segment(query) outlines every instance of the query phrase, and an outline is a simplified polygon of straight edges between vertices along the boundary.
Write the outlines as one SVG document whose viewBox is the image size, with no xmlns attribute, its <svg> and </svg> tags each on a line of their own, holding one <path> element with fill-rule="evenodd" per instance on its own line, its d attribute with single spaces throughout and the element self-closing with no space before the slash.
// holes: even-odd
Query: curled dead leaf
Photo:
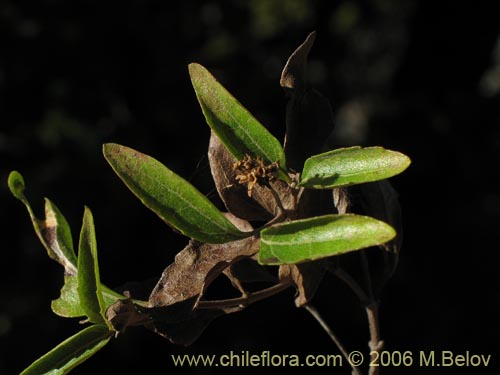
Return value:
<svg viewBox="0 0 500 375">
<path fill-rule="evenodd" d="M 312 32 L 300 46 L 290 56 L 282 72 L 280 83 L 289 98 L 286 110 L 286 133 L 284 145 L 285 153 L 289 167 L 298 171 L 302 170 L 305 159 L 321 152 L 327 138 L 332 131 L 334 126 L 332 110 L 328 99 L 316 90 L 308 86 L 306 74 L 308 56 L 315 39 L 315 32 Z"/>
<path fill-rule="evenodd" d="M 280 280 L 284 281 L 290 279 L 293 281 L 297 291 L 295 298 L 295 303 L 297 307 L 301 307 L 311 301 L 323 279 L 325 273 L 325 269 L 322 264 L 321 260 L 317 261 L 302 263 L 294 265 L 284 265 L 280 266 L 279 273 Z"/>
<path fill-rule="evenodd" d="M 176 255 L 174 263 L 168 266 L 163 273 L 159 281 L 150 295 L 149 302 L 150 307 L 159 307 L 166 306 L 195 297 L 199 298 L 210 283 L 228 267 L 235 262 L 242 258 L 252 256 L 258 252 L 260 240 L 254 237 L 249 237 L 242 240 L 234 241 L 223 244 L 205 244 L 192 240 L 189 243 L 183 250 Z M 244 220 L 233 218 L 235 226 L 244 225 Z"/>
</svg>

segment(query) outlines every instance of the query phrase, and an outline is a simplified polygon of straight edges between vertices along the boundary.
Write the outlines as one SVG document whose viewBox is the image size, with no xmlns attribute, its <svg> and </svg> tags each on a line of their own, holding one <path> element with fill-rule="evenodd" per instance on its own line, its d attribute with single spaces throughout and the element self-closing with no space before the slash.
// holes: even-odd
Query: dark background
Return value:
<svg viewBox="0 0 500 375">
<path fill-rule="evenodd" d="M 92 208 L 96 222 L 102 281 L 111 286 L 158 276 L 186 242 L 140 204 L 115 176 L 100 153 L 103 142 L 114 142 L 130 146 L 157 158 L 208 194 L 212 189 L 205 155 L 209 134 L 188 78 L 187 64 L 196 61 L 208 67 L 221 82 L 278 137 L 283 137 L 285 99 L 278 82 L 286 58 L 313 29 L 319 33 L 309 61 L 311 83 L 331 100 L 336 117 L 336 141 L 345 144 L 380 145 L 407 153 L 414 161 L 408 171 L 392 179 L 403 205 L 405 238 L 398 270 L 382 296 L 381 317 L 382 335 L 388 350 L 447 350 L 494 355 L 489 369 L 462 369 L 462 373 L 492 373 L 500 352 L 499 337 L 498 225 L 500 220 L 500 191 L 497 187 L 500 138 L 500 24 L 492 2 L 357 1 L 182 1 L 2 1 L 0 7 L 0 230 L 1 246 L 0 301 L 0 374 L 14 374 L 79 329 L 78 321 L 57 317 L 50 311 L 50 300 L 57 298 L 62 282 L 61 268 L 47 257 L 34 233 L 24 207 L 7 192 L 6 180 L 10 170 L 20 170 L 27 182 L 27 194 L 41 217 L 43 197 L 50 197 L 65 214 L 77 238 L 84 204 Z M 217 319 L 191 348 L 178 347 L 142 328 L 131 329 L 73 372 L 80 375 L 98 371 L 156 373 L 172 371 L 171 353 L 214 354 L 235 351 L 316 354 L 338 353 L 326 335 L 305 311 L 295 309 L 291 290 L 278 297 L 253 305 L 243 312 Z M 368 337 L 364 313 L 348 290 L 330 277 L 318 292 L 315 304 L 351 350 L 365 350 Z M 460 369 L 421 369 L 416 366 L 406 369 L 390 368 L 381 373 L 458 373 Z M 211 373 L 209 368 L 176 368 L 175 373 Z M 260 369 L 237 369 L 254 374 Z M 347 367 L 334 373 L 349 373 Z"/>
</svg>

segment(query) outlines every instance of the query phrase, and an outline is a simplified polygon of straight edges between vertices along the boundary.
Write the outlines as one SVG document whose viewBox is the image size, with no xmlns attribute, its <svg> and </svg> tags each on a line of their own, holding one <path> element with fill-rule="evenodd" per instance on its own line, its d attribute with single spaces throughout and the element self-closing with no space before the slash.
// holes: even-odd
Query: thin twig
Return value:
<svg viewBox="0 0 500 375">
<path fill-rule="evenodd" d="M 286 214 L 287 210 L 284 208 L 283 203 L 281 200 L 281 198 L 274 188 L 271 184 L 272 183 L 268 183 L 266 186 L 270 191 L 278 207 L 279 211 L 277 216 L 281 215 L 279 214 L 281 213 Z"/>
<path fill-rule="evenodd" d="M 330 267 L 327 269 L 331 272 L 347 285 L 353 291 L 363 304 L 369 304 L 370 299 L 366 293 L 359 285 L 350 274 L 340 267 Z"/>
<path fill-rule="evenodd" d="M 303 306 L 316 320 L 321 326 L 324 330 L 329 336 L 338 348 L 341 353 L 350 365 L 352 369 L 352 374 L 357 375 L 362 375 L 358 368 L 353 365 L 350 360 L 349 354 L 343 345 L 335 334 L 331 328 L 321 316 L 315 307 L 309 304 Z"/>
<path fill-rule="evenodd" d="M 380 328 L 378 318 L 378 302 L 374 302 L 371 304 L 366 306 L 366 311 L 368 320 L 370 335 L 369 347 L 371 352 L 371 365 L 369 371 L 369 375 L 379 375 L 379 368 L 378 363 L 380 356 L 379 355 L 383 348 L 383 342 L 380 338 Z"/>
<path fill-rule="evenodd" d="M 364 276 L 365 278 L 367 290 L 370 302 L 374 300 L 374 296 L 370 269 L 368 259 L 365 251 L 361 251 L 363 252 L 360 252 L 363 271 Z"/>
<path fill-rule="evenodd" d="M 277 294 L 286 289 L 292 285 L 292 280 L 285 280 L 281 282 L 270 287 L 253 293 L 249 293 L 245 296 L 229 299 L 220 300 L 204 301 L 199 301 L 196 307 L 200 309 L 217 309 L 234 307 L 241 306 L 246 306 L 261 300 L 268 298 Z"/>
<path fill-rule="evenodd" d="M 380 327 L 378 317 L 378 301 L 376 301 L 373 289 L 372 279 L 367 256 L 365 252 L 361 252 L 361 260 L 367 286 L 368 293 L 370 299 L 370 303 L 366 304 L 365 310 L 366 310 L 369 328 L 370 336 L 369 346 L 371 354 L 371 365 L 369 371 L 369 375 L 379 375 L 379 368 L 378 363 L 380 356 L 380 352 L 383 347 L 383 342 L 380 338 Z"/>
</svg>

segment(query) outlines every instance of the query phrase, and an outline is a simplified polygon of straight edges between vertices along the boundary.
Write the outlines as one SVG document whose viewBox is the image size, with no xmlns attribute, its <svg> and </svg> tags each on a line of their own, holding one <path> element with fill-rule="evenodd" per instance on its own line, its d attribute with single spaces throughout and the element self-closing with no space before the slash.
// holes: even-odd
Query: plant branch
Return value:
<svg viewBox="0 0 500 375">
<path fill-rule="evenodd" d="M 366 311 L 368 320 L 370 335 L 369 347 L 371 352 L 373 353 L 371 356 L 371 363 L 372 365 L 369 370 L 369 375 L 379 375 L 379 370 L 378 361 L 380 357 L 377 353 L 379 354 L 383 348 L 383 342 L 380 338 L 380 329 L 378 317 L 378 302 L 374 302 L 371 304 L 366 306 Z"/>
<path fill-rule="evenodd" d="M 276 192 L 270 183 L 266 184 L 268 185 L 264 185 L 269 189 L 278 207 L 278 212 L 276 216 L 268 222 L 261 227 L 254 230 L 254 235 L 260 236 L 260 231 L 265 228 L 269 227 L 275 224 L 283 221 L 287 216 L 287 212 L 288 212 L 284 207 L 278 193 Z"/>
<path fill-rule="evenodd" d="M 332 266 L 327 269 L 331 272 L 346 284 L 356 295 L 364 305 L 369 304 L 370 299 L 366 292 L 364 291 L 352 276 L 340 267 L 336 266 Z"/>
<path fill-rule="evenodd" d="M 352 374 L 357 375 L 362 375 L 360 371 L 357 367 L 353 366 L 349 358 L 349 353 L 340 341 L 331 328 L 321 316 L 315 307 L 309 304 L 303 306 L 316 320 L 321 326 L 338 348 L 343 356 L 351 366 L 352 370 Z"/>
<path fill-rule="evenodd" d="M 292 280 L 284 280 L 284 281 L 274 285 L 270 287 L 253 293 L 249 293 L 245 296 L 229 299 L 220 300 L 204 301 L 199 301 L 196 307 L 200 309 L 217 309 L 234 307 L 241 306 L 246 306 L 264 299 L 268 298 L 277 294 L 286 289 L 292 285 Z"/>
<path fill-rule="evenodd" d="M 383 342 L 380 338 L 380 327 L 378 317 L 378 301 L 376 301 L 374 293 L 368 259 L 366 253 L 362 251 L 361 256 L 362 267 L 365 277 L 370 303 L 366 304 L 365 309 L 367 314 L 370 336 L 369 346 L 371 354 L 371 365 L 369 371 L 369 375 L 379 375 L 379 368 L 378 363 L 380 356 L 379 354 L 383 347 Z"/>
<path fill-rule="evenodd" d="M 363 272 L 365 279 L 367 290 L 368 295 L 370 302 L 374 302 L 374 296 L 370 269 L 368 259 L 365 251 L 361 251 L 360 253 Z"/>
</svg>

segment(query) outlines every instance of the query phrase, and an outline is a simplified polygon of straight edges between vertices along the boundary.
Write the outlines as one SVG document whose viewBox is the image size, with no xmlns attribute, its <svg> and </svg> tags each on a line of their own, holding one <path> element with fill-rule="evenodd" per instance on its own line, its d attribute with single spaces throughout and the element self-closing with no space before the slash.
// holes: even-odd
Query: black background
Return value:
<svg viewBox="0 0 500 375">
<path fill-rule="evenodd" d="M 221 82 L 278 137 L 283 137 L 285 99 L 279 84 L 280 71 L 287 58 L 312 29 L 319 33 L 310 57 L 310 77 L 313 84 L 331 100 L 337 120 L 336 139 L 346 144 L 380 145 L 407 153 L 414 161 L 408 171 L 392 179 L 404 210 L 404 242 L 398 271 L 382 295 L 381 327 L 387 350 L 436 351 L 494 355 L 488 369 L 462 368 L 463 373 L 492 373 L 499 359 L 498 248 L 497 242 L 500 217 L 500 192 L 497 185 L 500 138 L 500 38 L 500 24 L 492 2 L 356 1 L 194 1 L 172 2 L 127 0 L 118 2 L 45 0 L 41 1 L 3 1 L 0 6 L 0 172 L 1 268 L 0 279 L 0 374 L 15 374 L 80 328 L 76 320 L 59 318 L 50 312 L 50 300 L 57 297 L 62 281 L 61 268 L 47 257 L 37 240 L 25 210 L 10 194 L 5 183 L 10 170 L 20 170 L 27 182 L 27 194 L 41 217 L 43 197 L 50 197 L 64 213 L 77 237 L 84 205 L 91 207 L 96 221 L 102 281 L 111 286 L 158 276 L 187 241 L 174 233 L 134 198 L 113 173 L 100 153 L 103 142 L 118 142 L 154 156 L 209 195 L 211 189 L 206 152 L 209 134 L 188 78 L 187 64 L 196 61 L 208 67 Z M 142 328 L 131 329 L 74 371 L 75 375 L 103 371 L 129 373 L 172 372 L 171 353 L 208 354 L 270 350 L 275 354 L 319 354 L 338 353 L 326 335 L 305 311 L 294 308 L 292 290 L 272 299 L 250 306 L 246 311 L 217 319 L 191 348 L 178 347 Z M 351 350 L 367 350 L 368 335 L 364 313 L 352 295 L 337 280 L 329 278 L 320 289 L 314 303 Z M 458 373 L 460 368 L 420 369 L 416 365 L 410 368 L 388 368 L 381 373 Z M 215 373 L 212 368 L 175 368 L 176 373 Z M 238 369 L 252 374 L 260 369 Z"/>
</svg>

